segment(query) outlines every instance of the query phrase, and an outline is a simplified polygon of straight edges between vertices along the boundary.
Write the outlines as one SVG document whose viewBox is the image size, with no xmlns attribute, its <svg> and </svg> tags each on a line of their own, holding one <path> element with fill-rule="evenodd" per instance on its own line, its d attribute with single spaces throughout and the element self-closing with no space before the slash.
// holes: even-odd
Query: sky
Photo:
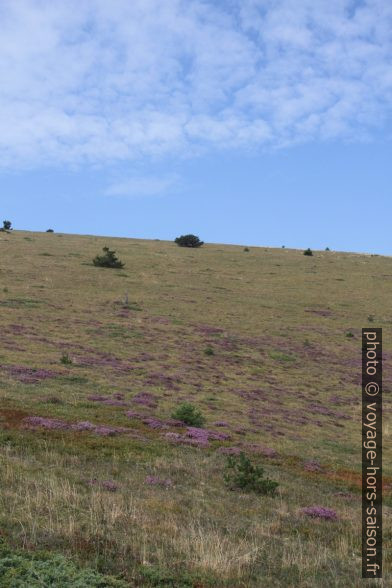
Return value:
<svg viewBox="0 0 392 588">
<path fill-rule="evenodd" d="M 366 252 L 392 255 L 390 223 L 392 216 L 392 3 L 380 0 L 38 0 L 0 0 L 0 219 L 11 220 L 15 229 L 42 231 L 51 228 L 58 232 L 171 240 L 180 234 L 195 233 L 205 242 Z"/>
</svg>

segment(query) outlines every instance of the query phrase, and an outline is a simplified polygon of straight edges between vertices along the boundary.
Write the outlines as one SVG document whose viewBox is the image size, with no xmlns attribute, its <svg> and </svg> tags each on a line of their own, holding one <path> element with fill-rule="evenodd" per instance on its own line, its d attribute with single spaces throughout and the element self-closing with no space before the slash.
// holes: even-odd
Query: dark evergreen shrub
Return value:
<svg viewBox="0 0 392 588">
<path fill-rule="evenodd" d="M 215 354 L 214 350 L 211 346 L 207 346 L 204 350 L 204 354 L 210 356 L 214 355 Z"/>
<path fill-rule="evenodd" d="M 196 248 L 202 246 L 204 243 L 196 236 L 192 234 L 186 234 L 188 235 L 183 235 L 175 239 L 175 243 L 182 247 L 189 247 Z"/>
<path fill-rule="evenodd" d="M 279 484 L 268 478 L 264 478 L 264 470 L 261 466 L 253 465 L 248 457 L 242 452 L 238 455 L 228 456 L 224 478 L 227 485 L 231 490 L 240 489 L 246 491 L 252 491 L 258 494 L 274 496 L 277 488 Z"/>
<path fill-rule="evenodd" d="M 183 422 L 187 425 L 197 427 L 202 427 L 205 422 L 205 419 L 202 415 L 200 411 L 196 407 L 189 403 L 184 403 L 179 405 L 177 409 L 172 413 L 172 418 L 179 420 Z"/>
<path fill-rule="evenodd" d="M 124 268 L 124 263 L 119 260 L 116 255 L 115 251 L 111 251 L 108 247 L 103 247 L 104 254 L 99 256 L 98 254 L 93 260 L 93 264 L 98 267 L 119 268 Z"/>
<path fill-rule="evenodd" d="M 3 222 L 3 226 L 4 227 L 0 228 L 1 231 L 8 231 L 12 230 L 11 225 L 12 225 L 11 221 L 7 220 L 4 220 Z"/>
<path fill-rule="evenodd" d="M 309 248 L 304 251 L 304 255 L 309 256 L 313 256 L 313 253 L 311 249 Z"/>
</svg>

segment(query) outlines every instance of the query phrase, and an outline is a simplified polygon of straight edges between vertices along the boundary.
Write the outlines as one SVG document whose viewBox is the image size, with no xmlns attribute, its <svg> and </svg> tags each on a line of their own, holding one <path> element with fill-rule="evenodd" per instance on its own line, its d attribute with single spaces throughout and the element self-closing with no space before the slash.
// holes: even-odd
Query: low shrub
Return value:
<svg viewBox="0 0 392 588">
<path fill-rule="evenodd" d="M 7 588 L 40 588 L 47 586 L 54 588 L 69 588 L 73 587 L 98 588 L 125 588 L 129 584 L 112 577 L 103 575 L 90 568 L 80 568 L 70 560 L 58 554 L 42 553 L 31 553 L 11 549 L 4 542 L 0 542 L 0 586 Z"/>
<path fill-rule="evenodd" d="M 227 456 L 226 471 L 224 475 L 224 479 L 228 487 L 233 490 L 238 489 L 264 495 L 275 496 L 277 486 L 280 484 L 268 478 L 264 478 L 264 469 L 260 466 L 252 464 L 249 458 L 242 452 L 238 455 L 231 455 Z"/>
<path fill-rule="evenodd" d="M 202 415 L 199 409 L 189 403 L 181 403 L 178 407 L 171 415 L 173 419 L 181 421 L 185 424 L 190 426 L 197 427 L 201 427 L 205 424 L 205 419 Z"/>
<path fill-rule="evenodd" d="M 143 582 L 140 585 L 153 588 L 153 587 L 172 588 L 193 588 L 197 586 L 210 586 L 217 585 L 209 582 L 207 584 L 203 582 L 202 584 L 196 576 L 191 575 L 184 571 L 179 572 L 166 570 L 157 566 L 149 565 L 151 566 L 142 565 L 139 569 L 140 580 Z"/>
<path fill-rule="evenodd" d="M 98 267 L 119 268 L 123 268 L 125 264 L 118 259 L 115 253 L 115 251 L 111 251 L 108 247 L 103 247 L 104 255 L 97 255 L 93 260 L 93 264 Z"/>
<path fill-rule="evenodd" d="M 303 254 L 307 256 L 313 256 L 313 253 L 311 249 L 309 248 L 305 250 Z"/>
</svg>

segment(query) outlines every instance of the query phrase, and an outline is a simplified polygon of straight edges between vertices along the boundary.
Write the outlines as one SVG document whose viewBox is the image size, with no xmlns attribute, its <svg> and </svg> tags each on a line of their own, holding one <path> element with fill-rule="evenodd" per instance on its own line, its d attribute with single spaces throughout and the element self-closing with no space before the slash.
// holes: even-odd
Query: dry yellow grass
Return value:
<svg viewBox="0 0 392 588">
<path fill-rule="evenodd" d="M 240 246 L 207 245 L 197 251 L 184 250 L 171 243 L 65 235 L 16 232 L 0 238 L 1 263 L 0 322 L 3 343 L 0 355 L 0 464 L 3 479 L 0 490 L 0 532 L 13 545 L 64 553 L 78 561 L 123 578 L 131 586 L 304 586 L 360 586 L 360 480 L 359 333 L 371 314 L 383 329 L 385 350 L 389 348 L 390 259 L 322 251 L 308 259 L 299 251 L 255 249 L 245 254 Z M 132 410 L 167 421 L 179 402 L 187 400 L 196 404 L 207 418 L 206 428 L 231 434 L 230 441 L 210 441 L 206 448 L 168 443 L 165 429 L 152 429 L 141 419 L 130 419 L 124 412 Z M 277 498 L 228 491 L 222 478 L 226 458 L 217 451 L 222 446 L 248 447 L 249 454 L 280 484 Z M 41 416 L 75 423 L 86 420 L 96 425 L 131 428 L 133 435 L 104 436 L 71 430 L 26 430 L 24 417 Z M 127 265 L 121 271 L 93 268 L 91 260 L 107 243 Z M 318 521 L 303 517 L 300 508 L 317 504 L 337 510 L 338 522 Z M 384 539 L 385 585 L 390 581 L 390 534 L 387 525 Z M 89 400 L 93 394 L 110 398 L 120 392 L 126 407 Z M 153 408 L 133 403 L 135 395 L 146 390 L 156 399 Z M 278 457 L 268 458 L 251 450 L 252 444 L 276 450 Z M 391 449 L 385 444 L 385 481 L 389 484 Z M 171 480 L 171 486 L 146 484 L 149 475 Z M 306 471 L 304 463 L 314 459 L 322 465 L 320 473 Z M 391 385 L 388 353 L 385 362 L 385 388 Z M 32 382 L 35 369 L 55 373 Z M 385 518 L 390 521 L 390 496 L 386 487 Z M 384 439 L 390 436 L 389 412 L 385 413 Z M 63 352 L 68 353 L 73 363 L 66 366 L 59 361 Z M 334 495 L 340 490 L 353 493 L 349 500 Z M 118 486 L 113 492 L 101 484 L 109 480 Z M 131 307 L 124 309 L 122 302 L 127 291 Z M 215 351 L 210 357 L 204 353 L 208 345 Z M 223 420 L 228 426 L 213 425 Z"/>
</svg>

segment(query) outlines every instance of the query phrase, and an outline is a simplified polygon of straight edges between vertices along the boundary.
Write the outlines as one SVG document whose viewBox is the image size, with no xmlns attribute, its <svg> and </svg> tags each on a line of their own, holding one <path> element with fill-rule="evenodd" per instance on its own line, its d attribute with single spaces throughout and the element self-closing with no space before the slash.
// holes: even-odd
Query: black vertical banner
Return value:
<svg viewBox="0 0 392 588">
<path fill-rule="evenodd" d="M 362 578 L 382 578 L 382 328 L 364 328 L 362 332 Z"/>
</svg>

